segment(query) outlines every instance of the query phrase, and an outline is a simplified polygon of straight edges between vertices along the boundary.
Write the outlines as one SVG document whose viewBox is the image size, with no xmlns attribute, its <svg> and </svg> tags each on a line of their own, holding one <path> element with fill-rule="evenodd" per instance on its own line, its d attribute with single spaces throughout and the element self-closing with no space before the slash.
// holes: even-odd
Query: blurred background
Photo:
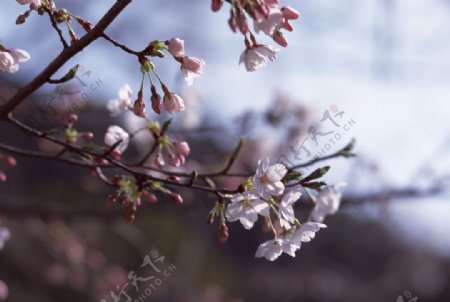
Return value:
<svg viewBox="0 0 450 302">
<path fill-rule="evenodd" d="M 155 269 L 142 264 L 151 258 L 160 269 L 160 283 L 154 278 L 138 284 L 152 289 L 143 299 L 157 301 L 398 301 L 400 295 L 407 301 L 417 296 L 419 301 L 450 301 L 450 206 L 447 186 L 450 169 L 450 56 L 450 0 L 343 0 L 281 1 L 301 12 L 300 20 L 294 22 L 295 32 L 286 34 L 290 46 L 279 52 L 277 60 L 257 72 L 249 73 L 237 63 L 244 46 L 242 36 L 231 32 L 227 24 L 229 10 L 226 4 L 218 14 L 210 12 L 210 0 L 143 1 L 134 0 L 106 31 L 110 36 L 133 49 L 140 50 L 151 40 L 179 37 L 185 40 L 186 54 L 206 60 L 204 75 L 190 87 L 186 86 L 176 63 L 170 58 L 155 60 L 157 70 L 167 86 L 184 95 L 187 110 L 175 117 L 173 135 L 190 141 L 192 153 L 186 169 L 201 167 L 202 171 L 215 171 L 223 165 L 241 135 L 249 139 L 234 170 L 252 172 L 259 158 L 269 155 L 275 160 L 284 154 L 291 162 L 300 142 L 311 135 L 311 126 L 340 137 L 330 144 L 327 135 L 319 136 L 318 143 L 307 145 L 312 155 L 302 154 L 302 163 L 315 155 L 332 154 L 356 137 L 356 158 L 330 160 L 331 170 L 324 179 L 328 182 L 346 181 L 342 210 L 326 221 L 328 228 L 321 231 L 311 243 L 304 245 L 295 259 L 284 255 L 273 263 L 253 258 L 257 245 L 268 238 L 260 223 L 250 231 L 244 231 L 238 223 L 230 224 L 230 238 L 224 246 L 217 241 L 217 225 L 206 225 L 205 220 L 215 201 L 205 195 L 182 191 L 186 204 L 177 207 L 162 196 L 156 204 L 146 204 L 139 210 L 135 224 L 126 225 L 121 207 L 105 208 L 106 198 L 112 191 L 84 169 L 19 157 L 16 169 L 6 169 L 8 181 L 0 185 L 0 224 L 12 233 L 0 255 L 0 292 L 8 286 L 8 301 L 128 301 L 126 296 L 114 300 L 109 293 L 127 284 L 130 270 L 144 276 L 155 276 Z M 116 97 L 118 89 L 128 82 L 136 93 L 140 84 L 139 66 L 136 59 L 100 39 L 66 64 L 60 75 L 77 63 L 83 66 L 79 79 L 68 84 L 43 86 L 17 113 L 20 118 L 44 129 L 61 127 L 69 111 L 79 113 L 81 128 L 92 130 L 99 144 L 107 127 L 117 123 L 131 131 L 140 124 L 129 114 L 120 119 L 109 118 L 105 105 L 108 100 Z M 32 57 L 15 75 L 0 73 L 0 104 L 45 67 L 62 49 L 47 17 L 33 13 L 24 25 L 16 26 L 15 19 L 26 10 L 14 1 L 0 0 L 0 43 L 29 51 Z M 95 23 L 115 1 L 61 1 L 55 3 Z M 0 124 L 0 141 L 26 147 L 52 149 L 4 125 Z M 129 159 L 142 154 L 142 137 L 137 137 L 131 147 Z M 310 210 L 305 200 L 297 208 L 299 217 L 306 219 Z M 326 114 L 342 113 L 336 119 L 340 127 L 320 119 Z M 259 42 L 274 44 L 263 36 L 257 36 Z"/>
</svg>

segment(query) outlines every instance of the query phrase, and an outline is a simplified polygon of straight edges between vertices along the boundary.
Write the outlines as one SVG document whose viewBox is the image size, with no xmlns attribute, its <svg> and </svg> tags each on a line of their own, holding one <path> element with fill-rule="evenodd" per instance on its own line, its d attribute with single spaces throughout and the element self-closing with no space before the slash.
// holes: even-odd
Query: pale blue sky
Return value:
<svg viewBox="0 0 450 302">
<path fill-rule="evenodd" d="M 412 177 L 418 166 L 430 159 L 444 174 L 450 171 L 449 160 L 435 158 L 434 152 L 449 137 L 450 123 L 450 2 L 442 0 L 346 0 L 282 1 L 301 11 L 300 21 L 294 22 L 295 32 L 286 35 L 291 45 L 279 53 L 278 61 L 254 73 L 248 73 L 237 62 L 244 47 L 241 35 L 231 33 L 228 27 L 226 9 L 214 15 L 209 8 L 209 1 L 150 1 L 138 0 L 133 2 L 108 30 L 111 36 L 133 48 L 140 49 L 152 39 L 166 39 L 176 36 L 185 39 L 186 52 L 190 55 L 204 58 L 206 62 L 205 74 L 193 84 L 212 113 L 223 119 L 235 115 L 247 108 L 261 108 L 269 103 L 277 91 L 283 91 L 321 112 L 333 104 L 344 110 L 358 122 L 351 133 L 358 139 L 358 153 L 379 163 L 383 178 L 381 185 L 401 186 L 416 181 Z M 20 72 L 7 78 L 17 77 L 27 82 L 61 49 L 57 37 L 51 32 L 47 19 L 32 15 L 25 25 L 17 26 L 13 23 L 18 14 L 25 10 L 15 2 L 2 0 L 0 15 L 0 42 L 12 47 L 28 49 L 33 59 L 22 66 Z M 408 237 L 438 246 L 442 250 L 450 250 L 449 242 L 442 240 L 443 232 L 450 230 L 450 209 L 448 196 L 430 204 L 402 202 L 397 203 L 388 222 L 400 226 L 400 230 L 409 229 Z M 124 54 L 99 40 L 92 47 L 75 58 L 66 68 L 81 62 L 105 83 L 98 93 L 99 101 L 115 97 L 117 89 L 125 83 L 137 87 L 140 75 L 135 58 Z M 95 22 L 113 1 L 67 1 L 56 1 L 61 4 L 84 3 L 78 8 L 72 4 L 72 10 Z M 179 75 L 178 66 L 169 59 L 155 61 L 163 78 L 171 88 L 180 90 L 185 86 Z M 338 179 L 346 175 L 349 163 L 337 162 L 332 177 Z M 262 36 L 261 42 L 271 42 Z M 414 220 L 414 227 L 408 223 Z"/>
</svg>

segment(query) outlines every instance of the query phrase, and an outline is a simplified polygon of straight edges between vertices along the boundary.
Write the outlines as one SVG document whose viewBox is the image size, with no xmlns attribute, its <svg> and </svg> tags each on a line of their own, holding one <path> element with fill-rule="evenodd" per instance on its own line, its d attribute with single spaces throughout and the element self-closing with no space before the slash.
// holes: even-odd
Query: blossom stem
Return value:
<svg viewBox="0 0 450 302">
<path fill-rule="evenodd" d="M 68 48 L 69 46 L 63 35 L 61 30 L 58 26 L 56 21 L 50 9 L 44 6 L 44 9 L 45 11 L 49 16 L 52 26 L 55 30 L 56 31 L 63 46 L 63 48 Z"/>
<path fill-rule="evenodd" d="M 102 32 L 101 37 L 108 41 L 115 46 L 130 54 L 136 55 L 137 56 L 141 56 L 142 52 L 140 52 L 133 50 L 126 46 L 118 42 L 105 33 L 103 33 Z"/>
</svg>

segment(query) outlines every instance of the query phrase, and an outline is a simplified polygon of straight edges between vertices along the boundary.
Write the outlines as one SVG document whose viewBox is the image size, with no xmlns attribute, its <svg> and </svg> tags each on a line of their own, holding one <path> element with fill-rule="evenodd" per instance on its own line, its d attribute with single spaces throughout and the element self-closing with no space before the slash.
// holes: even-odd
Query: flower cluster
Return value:
<svg viewBox="0 0 450 302">
<path fill-rule="evenodd" d="M 184 41 L 178 38 L 173 38 L 165 42 L 168 47 L 168 49 L 171 54 L 181 65 L 181 70 L 188 85 L 192 85 L 194 79 L 199 77 L 203 72 L 203 68 L 205 64 L 204 60 L 197 58 L 193 57 L 185 56 Z"/>
<path fill-rule="evenodd" d="M 144 87 L 145 75 L 147 75 L 150 81 L 150 101 L 151 107 L 155 113 L 160 114 L 164 108 L 170 114 L 185 110 L 185 104 L 183 99 L 177 94 L 170 91 L 158 75 L 156 71 L 155 66 L 146 56 L 150 56 L 165 57 L 164 50 L 168 51 L 181 66 L 181 70 L 188 85 L 192 84 L 194 79 L 199 77 L 203 72 L 203 68 L 205 63 L 203 59 L 185 56 L 184 41 L 178 38 L 174 38 L 164 41 L 155 40 L 150 43 L 139 58 L 141 66 L 142 79 L 136 100 L 132 101 L 132 88 L 127 84 L 120 88 L 117 99 L 113 99 L 109 101 L 107 108 L 110 112 L 111 116 L 117 116 L 127 111 L 131 111 L 137 116 L 143 118 L 147 118 L 145 109 L 146 107 L 144 99 Z M 153 74 L 161 86 L 163 93 L 163 99 L 157 91 L 152 79 Z"/>
<path fill-rule="evenodd" d="M 322 222 L 325 215 L 335 213 L 339 206 L 341 196 L 337 190 L 342 184 L 317 188 L 317 182 L 311 181 L 324 175 L 329 168 L 318 169 L 298 183 L 299 174 L 288 170 L 284 165 L 279 163 L 271 165 L 269 159 L 259 160 L 256 172 L 250 181 L 246 183 L 247 190 L 241 193 L 225 196 L 230 202 L 224 211 L 224 215 L 229 222 L 239 221 L 245 229 L 251 229 L 260 215 L 272 230 L 274 238 L 261 244 L 254 255 L 258 258 L 263 257 L 271 261 L 275 260 L 284 252 L 295 258 L 295 252 L 300 249 L 302 243 L 311 241 L 319 230 L 327 227 Z M 316 187 L 319 193 L 316 199 L 312 194 L 308 194 L 315 204 L 314 208 L 311 214 L 311 221 L 302 224 L 295 216 L 294 206 L 301 196 L 301 189 L 306 190 L 311 187 Z"/>
<path fill-rule="evenodd" d="M 74 20 L 82 27 L 84 31 L 89 32 L 94 26 L 92 23 L 82 18 L 71 13 L 67 9 L 61 8 L 57 8 L 54 1 L 33 0 L 17 0 L 17 2 L 23 5 L 29 5 L 29 9 L 23 14 L 18 16 L 16 20 L 17 25 L 25 23 L 27 19 L 32 11 L 37 11 L 41 15 L 48 13 L 52 19 L 56 24 L 65 23 L 67 27 L 67 31 L 71 39 L 71 44 L 76 43 L 79 39 L 71 25 L 71 22 Z"/>
<path fill-rule="evenodd" d="M 179 167 L 185 164 L 186 158 L 190 152 L 190 145 L 185 141 L 181 141 L 170 138 L 165 132 L 166 132 L 168 125 L 167 123 L 161 127 L 158 122 L 148 122 L 147 126 L 138 130 L 139 131 L 132 134 L 135 135 L 141 131 L 150 131 L 155 141 L 150 155 L 154 155 L 152 163 L 155 167 L 162 168 L 166 165 L 167 161 L 172 167 Z M 119 158 L 121 154 L 123 154 L 128 147 L 130 141 L 131 135 L 119 126 L 115 125 L 111 125 L 107 130 L 104 137 L 104 143 L 111 148 L 110 153 L 115 158 Z"/>
<path fill-rule="evenodd" d="M 271 46 L 258 43 L 248 24 L 247 15 L 253 20 L 253 27 L 256 33 L 262 32 L 273 39 L 273 41 L 283 47 L 287 47 L 288 43 L 281 30 L 293 31 L 293 27 L 290 21 L 298 19 L 299 13 L 289 6 L 280 7 L 279 0 L 257 0 L 255 1 L 245 0 L 232 1 L 230 12 L 229 25 L 233 32 L 239 31 L 245 38 L 246 49 L 242 54 L 240 58 L 240 63 L 244 63 L 247 71 L 253 71 L 266 65 L 268 61 L 273 61 L 276 56 L 276 49 Z M 218 11 L 223 6 L 223 0 L 212 0 L 212 11 Z M 246 37 L 249 36 L 250 40 Z"/>
<path fill-rule="evenodd" d="M 13 73 L 17 72 L 19 69 L 19 64 L 27 61 L 30 59 L 30 55 L 27 51 L 20 49 L 8 49 L 4 47 L 4 46 L 0 44 L 0 71 L 4 72 Z"/>
</svg>

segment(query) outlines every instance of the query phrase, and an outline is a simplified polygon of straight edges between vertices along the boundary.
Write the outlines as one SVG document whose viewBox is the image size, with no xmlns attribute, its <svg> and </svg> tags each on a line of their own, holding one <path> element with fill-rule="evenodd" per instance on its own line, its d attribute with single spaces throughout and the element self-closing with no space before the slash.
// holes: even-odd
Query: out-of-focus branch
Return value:
<svg viewBox="0 0 450 302">
<path fill-rule="evenodd" d="M 83 158 L 87 158 L 91 157 L 104 159 L 109 162 L 112 166 L 129 173 L 134 176 L 152 182 L 154 181 L 164 183 L 168 185 L 180 187 L 187 187 L 216 194 L 232 194 L 237 192 L 237 189 L 233 190 L 225 189 L 218 189 L 181 182 L 174 181 L 169 179 L 159 178 L 140 171 L 126 164 L 119 160 L 112 158 L 109 152 L 98 153 L 66 142 L 47 135 L 46 133 L 39 131 L 28 126 L 13 117 L 10 113 L 7 120 L 15 126 L 21 129 L 25 132 L 39 138 L 44 139 L 56 144 L 64 147 L 69 152 L 80 156 Z M 22 155 L 26 155 L 25 151 Z M 78 166 L 84 166 L 83 164 Z"/>
<path fill-rule="evenodd" d="M 39 217 L 45 220 L 56 218 L 67 219 L 91 218 L 109 220 L 122 219 L 124 214 L 122 209 L 118 208 L 113 208 L 106 210 L 103 208 L 94 207 L 78 208 L 62 208 L 58 209 L 54 207 L 50 208 L 45 207 L 38 204 L 22 204 L 10 201 L 7 198 L 0 203 L 0 213 L 10 217 L 26 219 L 27 218 Z M 358 194 L 343 196 L 341 203 L 341 207 L 347 207 L 356 206 L 368 203 L 375 203 L 387 200 L 396 201 L 402 199 L 414 199 L 437 196 L 445 191 L 445 187 L 440 185 L 424 189 L 418 189 L 410 187 L 384 190 L 368 194 Z M 143 206 L 140 210 L 140 214 L 145 215 L 145 212 L 153 210 L 151 206 Z M 309 208 L 313 206 L 311 203 L 299 203 L 299 207 Z"/>
</svg>

